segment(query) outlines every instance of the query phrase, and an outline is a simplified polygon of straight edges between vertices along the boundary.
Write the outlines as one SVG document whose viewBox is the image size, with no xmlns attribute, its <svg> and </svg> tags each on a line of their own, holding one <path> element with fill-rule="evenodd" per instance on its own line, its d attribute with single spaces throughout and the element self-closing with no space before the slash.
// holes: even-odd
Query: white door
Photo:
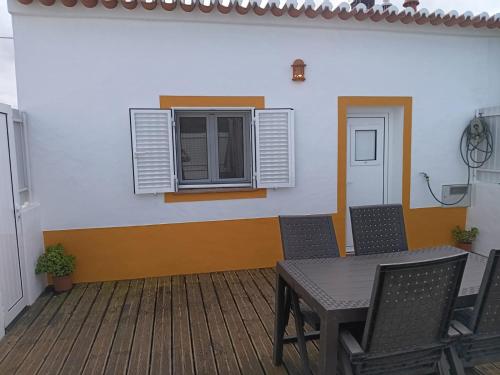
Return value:
<svg viewBox="0 0 500 375">
<path fill-rule="evenodd" d="M 348 117 L 347 164 L 346 172 L 347 170 L 346 235 L 346 243 L 347 251 L 353 251 L 353 242 L 349 209 L 350 206 L 381 204 L 386 203 L 386 193 L 385 170 L 387 150 L 385 138 L 386 132 L 386 117 Z"/>
<path fill-rule="evenodd" d="M 7 325 L 22 311 L 26 304 L 23 290 L 21 256 L 18 245 L 17 230 L 17 220 L 14 208 L 14 189 L 13 184 L 17 186 L 14 181 L 14 175 L 11 164 L 11 151 L 14 144 L 8 136 L 13 136 L 12 129 L 9 125 L 10 120 L 7 112 L 2 112 L 2 107 L 0 107 L 0 216 L 0 295 L 4 318 L 4 324 Z"/>
</svg>

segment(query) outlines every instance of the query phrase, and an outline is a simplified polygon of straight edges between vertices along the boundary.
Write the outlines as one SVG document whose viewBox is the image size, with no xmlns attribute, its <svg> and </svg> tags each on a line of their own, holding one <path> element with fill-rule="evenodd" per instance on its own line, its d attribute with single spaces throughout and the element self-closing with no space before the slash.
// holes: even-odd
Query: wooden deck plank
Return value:
<svg viewBox="0 0 500 375">
<path fill-rule="evenodd" d="M 103 374 L 105 369 L 111 348 L 125 300 L 129 289 L 130 281 L 120 281 L 117 284 L 110 302 L 105 314 L 102 322 L 83 371 L 83 375 L 96 375 Z"/>
<path fill-rule="evenodd" d="M 157 300 L 155 312 L 154 331 L 152 347 L 151 366 L 150 374 L 155 374 L 172 375 L 172 302 L 171 277 L 163 277 L 158 279 Z"/>
<path fill-rule="evenodd" d="M 473 370 L 480 375 L 496 375 L 500 374 L 500 367 L 495 365 L 496 364 L 492 363 L 490 364 L 486 364 L 478 366 Z"/>
<path fill-rule="evenodd" d="M 172 356 L 173 358 L 173 374 L 178 375 L 188 375 L 195 374 L 191 341 L 191 331 L 189 321 L 189 315 L 185 281 L 185 276 L 172 276 L 172 316 L 173 338 Z"/>
<path fill-rule="evenodd" d="M 115 287 L 115 282 L 105 282 L 102 286 L 92 306 L 90 307 L 90 311 L 69 353 L 60 373 L 62 375 L 67 375 L 80 374 L 83 370 L 86 362 L 99 329 L 105 312 L 109 303 Z"/>
<path fill-rule="evenodd" d="M 275 273 L 271 268 L 198 275 L 166 277 L 143 280 L 114 282 L 76 285 L 70 293 L 56 295 L 47 292 L 10 327 L 6 337 L 0 343 L 0 374 L 69 374 L 101 375 L 106 372 L 114 374 L 166 374 L 209 375 L 300 374 L 299 353 L 294 345 L 285 345 L 284 366 L 274 367 L 271 361 L 274 318 L 274 301 Z M 490 363 L 466 371 L 467 375 L 500 375 L 500 363 Z M 317 366 L 317 342 L 308 342 L 308 349 L 313 372 Z M 287 333 L 294 334 L 294 324 L 288 324 Z"/>
<path fill-rule="evenodd" d="M 218 370 L 219 375 L 236 375 L 240 374 L 240 370 L 238 364 L 231 341 L 217 297 L 213 283 L 209 274 L 203 274 L 198 276 L 204 303 L 206 314 L 208 318 L 208 325 L 212 339 L 212 343 Z"/>
<path fill-rule="evenodd" d="M 242 374 L 255 375 L 264 373 L 243 322 L 227 284 L 223 274 L 217 273 L 211 275 L 213 282 L 219 301 L 222 313 L 228 329 L 235 352 Z"/>
<path fill-rule="evenodd" d="M 224 272 L 224 276 L 234 299 L 235 303 L 245 325 L 261 364 L 266 374 L 287 374 L 286 370 L 283 366 L 277 367 L 272 364 L 272 351 L 273 353 L 272 343 L 250 300 L 241 286 L 239 280 L 234 272 Z"/>
<path fill-rule="evenodd" d="M 275 304 L 274 306 L 275 284 L 276 273 L 271 269 L 260 269 L 256 270 L 248 270 L 261 290 L 274 314 Z M 315 366 L 319 358 L 319 340 L 314 340 L 306 342 L 307 349 L 313 372 L 317 370 Z M 295 336 L 296 332 L 293 319 L 293 316 L 290 316 L 290 320 L 285 332 L 288 335 Z M 306 331 L 311 331 L 306 324 Z"/>
<path fill-rule="evenodd" d="M 261 291 L 254 282 L 252 276 L 246 271 L 238 271 L 236 273 L 241 283 L 242 287 L 245 291 L 254 307 L 261 321 L 270 340 L 273 341 L 274 327 L 274 312 L 264 298 Z M 293 345 L 285 345 L 283 354 L 284 356 L 284 363 L 287 369 L 290 374 L 301 374 L 301 361 L 299 353 Z"/>
<path fill-rule="evenodd" d="M 32 306 L 27 309 L 22 315 L 8 330 L 5 337 L 0 342 L 0 363 L 9 353 L 18 341 L 28 329 L 34 321 L 35 321 L 52 297 L 54 293 L 48 292 L 44 292 L 35 302 Z"/>
<path fill-rule="evenodd" d="M 490 375 L 488 374 L 482 373 L 481 371 L 475 368 L 471 369 L 466 369 L 465 373 L 467 374 L 465 375 Z"/>
<path fill-rule="evenodd" d="M 128 370 L 128 374 L 133 375 L 141 375 L 148 373 L 150 366 L 151 349 L 153 331 L 157 285 L 157 279 L 149 278 L 145 282 L 141 300 L 131 352 Z"/>
<path fill-rule="evenodd" d="M 191 332 L 194 360 L 196 372 L 197 375 L 208 375 L 217 374 L 217 370 L 210 333 L 209 330 L 198 278 L 196 275 L 190 275 L 186 277 L 186 285 L 188 301 Z"/>
<path fill-rule="evenodd" d="M 36 343 L 52 318 L 67 297 L 69 293 L 64 293 L 62 294 L 53 296 L 38 316 L 11 349 L 7 356 L 6 355 L 0 364 L 0 374 L 11 373 L 20 365 L 22 361 Z"/>
<path fill-rule="evenodd" d="M 30 352 L 23 358 L 21 363 L 12 362 L 8 371 L 4 372 L 8 374 L 14 373 L 14 369 L 19 374 L 36 374 L 54 344 L 59 336 L 81 298 L 87 287 L 84 283 L 75 286 L 69 294 L 67 298 L 48 323 Z"/>
<path fill-rule="evenodd" d="M 273 289 L 274 290 L 276 286 L 276 273 L 274 268 L 262 268 L 264 269 L 259 269 L 257 270 L 264 278 L 266 280 L 270 283 Z"/>
<path fill-rule="evenodd" d="M 63 330 L 55 343 L 47 355 L 45 361 L 39 371 L 39 374 L 58 374 L 64 364 L 67 357 L 76 339 L 92 305 L 101 287 L 101 283 L 93 283 L 88 285 L 76 308 L 74 310 Z"/>
<path fill-rule="evenodd" d="M 144 280 L 132 280 L 130 284 L 129 290 L 123 307 L 113 343 L 111 349 L 106 367 L 105 374 L 126 374 L 128 366 L 131 348 L 135 331 L 135 326 L 144 284 Z"/>
</svg>

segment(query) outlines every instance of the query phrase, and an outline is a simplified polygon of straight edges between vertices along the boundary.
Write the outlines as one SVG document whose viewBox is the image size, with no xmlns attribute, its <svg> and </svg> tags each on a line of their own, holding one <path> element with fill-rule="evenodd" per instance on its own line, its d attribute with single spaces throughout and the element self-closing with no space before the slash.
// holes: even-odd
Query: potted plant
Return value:
<svg viewBox="0 0 500 375">
<path fill-rule="evenodd" d="M 36 274 L 46 273 L 51 275 L 55 292 L 66 292 L 72 288 L 72 281 L 71 276 L 75 268 L 75 257 L 66 253 L 62 244 L 48 246 L 45 253 L 38 258 L 37 264 L 35 270 Z"/>
<path fill-rule="evenodd" d="M 472 251 L 472 243 L 476 238 L 479 233 L 478 228 L 474 227 L 468 230 L 462 229 L 458 226 L 452 230 L 452 235 L 456 243 L 457 247 L 465 251 Z"/>
</svg>

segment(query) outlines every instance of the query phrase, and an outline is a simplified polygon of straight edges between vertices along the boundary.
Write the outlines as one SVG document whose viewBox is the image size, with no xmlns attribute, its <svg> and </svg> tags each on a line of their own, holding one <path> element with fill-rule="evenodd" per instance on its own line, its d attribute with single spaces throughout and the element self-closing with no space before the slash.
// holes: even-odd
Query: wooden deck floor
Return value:
<svg viewBox="0 0 500 375">
<path fill-rule="evenodd" d="M 285 345 L 284 366 L 276 367 L 272 365 L 272 343 L 274 307 L 274 271 L 270 269 L 255 270 L 101 283 L 79 284 L 71 292 L 58 295 L 46 293 L 13 324 L 0 344 L 0 374 L 41 374 L 45 375 L 60 374 L 176 374 L 225 374 L 232 375 L 243 374 L 300 374 L 298 350 L 292 345 Z M 500 374 L 500 367 L 492 364 L 473 371 L 478 375 Z M 316 363 L 318 355 L 318 342 L 308 342 L 312 367 Z"/>
</svg>

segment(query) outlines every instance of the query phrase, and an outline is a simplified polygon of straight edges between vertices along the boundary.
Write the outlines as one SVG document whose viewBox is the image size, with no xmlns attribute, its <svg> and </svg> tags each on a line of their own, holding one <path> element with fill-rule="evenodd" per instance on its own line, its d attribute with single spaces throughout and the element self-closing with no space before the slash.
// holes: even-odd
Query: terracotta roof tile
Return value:
<svg viewBox="0 0 500 375">
<path fill-rule="evenodd" d="M 400 9 L 392 5 L 386 9 L 380 4 L 368 9 L 364 4 L 359 4 L 353 8 L 345 1 L 334 7 L 330 0 L 326 0 L 318 6 L 313 0 L 307 0 L 300 6 L 296 0 L 288 0 L 280 6 L 280 0 L 252 0 L 248 1 L 242 0 L 230 0 L 229 3 L 224 3 L 220 0 L 213 0 L 209 2 L 196 0 L 98 0 L 18 0 L 22 4 L 28 5 L 36 1 L 46 6 L 52 6 L 58 1 L 67 7 L 73 7 L 80 1 L 86 8 L 94 8 L 99 2 L 108 9 L 116 8 L 119 4 L 126 9 L 132 10 L 140 6 L 147 10 L 154 10 L 159 4 L 166 11 L 172 11 L 179 5 L 182 10 L 190 12 L 197 8 L 206 13 L 217 11 L 223 14 L 227 14 L 235 11 L 242 15 L 251 12 L 260 16 L 269 13 L 277 17 L 287 15 L 293 18 L 303 16 L 310 18 L 316 18 L 321 17 L 327 19 L 337 18 L 344 20 L 355 19 L 359 21 L 366 21 L 379 22 L 384 20 L 390 23 L 400 22 L 404 24 L 431 25 L 436 26 L 443 25 L 449 27 L 466 27 L 500 29 L 500 13 L 491 16 L 487 13 L 473 15 L 470 11 L 460 14 L 456 11 L 445 12 L 440 9 L 430 13 L 425 7 L 416 11 L 410 7 Z"/>
</svg>

